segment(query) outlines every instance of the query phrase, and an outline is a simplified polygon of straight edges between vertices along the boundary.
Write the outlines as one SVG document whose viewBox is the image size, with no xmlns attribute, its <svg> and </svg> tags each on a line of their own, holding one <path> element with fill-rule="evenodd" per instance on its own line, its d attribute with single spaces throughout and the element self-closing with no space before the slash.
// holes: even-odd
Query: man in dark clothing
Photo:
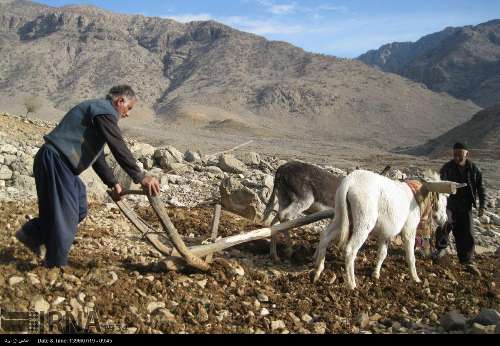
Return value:
<svg viewBox="0 0 500 346">
<path fill-rule="evenodd" d="M 75 238 L 78 224 L 84 220 L 87 214 L 87 205 L 85 185 L 78 176 L 91 166 L 104 183 L 111 189 L 114 200 L 121 200 L 122 188 L 105 160 L 104 147 L 106 143 L 118 163 L 136 183 L 140 183 L 146 191 L 153 195 L 157 195 L 161 189 L 156 178 L 146 176 L 137 165 L 136 161 L 124 141 L 118 125 L 119 120 L 127 117 L 137 102 L 137 97 L 130 86 L 123 85 L 112 88 L 105 99 L 85 101 L 69 111 L 54 130 L 44 137 L 45 143 L 35 157 L 33 168 L 37 190 L 39 209 L 39 217 L 25 224 L 16 234 L 17 238 L 39 257 L 41 253 L 41 246 L 45 245 L 47 251 L 45 261 L 47 267 L 65 267 L 68 263 L 68 255 Z"/>
<path fill-rule="evenodd" d="M 474 269 L 472 262 L 474 254 L 475 242 L 472 232 L 473 228 L 472 207 L 474 206 L 477 210 L 477 198 L 479 198 L 479 218 L 484 214 L 486 197 L 483 182 L 482 174 L 478 167 L 468 159 L 469 153 L 465 145 L 461 143 L 457 143 L 454 147 L 453 160 L 445 164 L 441 170 L 441 179 L 461 183 L 467 183 L 467 188 L 459 189 L 456 195 L 451 195 L 448 200 L 447 209 L 449 218 L 449 222 L 446 227 L 438 229 L 436 233 L 436 257 L 441 257 L 446 253 L 446 249 L 449 244 L 449 233 L 453 232 L 456 244 L 457 252 L 460 263 Z"/>
</svg>

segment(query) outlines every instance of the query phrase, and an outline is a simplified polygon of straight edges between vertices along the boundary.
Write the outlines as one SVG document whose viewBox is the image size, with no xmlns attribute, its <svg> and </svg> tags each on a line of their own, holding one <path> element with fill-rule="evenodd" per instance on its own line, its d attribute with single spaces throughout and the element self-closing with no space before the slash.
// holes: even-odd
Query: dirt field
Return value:
<svg viewBox="0 0 500 346">
<path fill-rule="evenodd" d="M 218 255 L 208 274 L 187 271 L 179 273 L 162 271 L 157 263 L 160 258 L 159 254 L 140 240 L 117 209 L 107 205 L 91 204 L 89 217 L 80 227 L 77 241 L 71 252 L 69 267 L 62 273 L 36 266 L 32 256 L 12 236 L 21 223 L 36 214 L 36 201 L 0 202 L 0 297 L 4 310 L 26 311 L 38 295 L 52 305 L 51 310 L 62 311 L 96 310 L 101 323 L 114 326 L 114 332 L 167 333 L 344 333 L 362 332 L 383 333 L 427 333 L 442 332 L 437 321 L 443 313 L 456 309 L 468 317 L 474 317 L 483 307 L 498 308 L 500 296 L 496 287 L 500 272 L 499 258 L 492 255 L 478 256 L 477 263 L 482 275 L 478 277 L 463 270 L 451 255 L 439 264 L 418 258 L 417 269 L 424 283 L 418 285 L 410 281 L 402 249 L 393 246 L 384 265 L 380 282 L 373 282 L 370 276 L 375 260 L 376 249 L 370 240 L 360 252 L 356 266 L 359 289 L 353 293 L 345 287 L 340 257 L 332 250 L 327 257 L 326 269 L 320 283 L 315 285 L 310 282 L 311 259 L 319 237 L 313 226 L 298 230 L 293 235 L 295 251 L 291 261 L 274 264 L 269 258 L 267 241 L 251 243 Z M 210 209 L 176 209 L 169 212 L 180 233 L 186 236 L 207 236 L 212 213 Z M 256 228 L 245 220 L 223 212 L 219 235 L 225 236 Z M 156 221 L 151 211 L 142 208 L 139 213 L 153 225 Z M 23 282 L 13 285 L 8 284 L 11 277 L 25 278 Z M 119 280 L 108 286 L 112 270 Z M 57 297 L 65 298 L 64 302 L 54 306 Z M 369 320 L 359 319 L 364 312 Z"/>
</svg>

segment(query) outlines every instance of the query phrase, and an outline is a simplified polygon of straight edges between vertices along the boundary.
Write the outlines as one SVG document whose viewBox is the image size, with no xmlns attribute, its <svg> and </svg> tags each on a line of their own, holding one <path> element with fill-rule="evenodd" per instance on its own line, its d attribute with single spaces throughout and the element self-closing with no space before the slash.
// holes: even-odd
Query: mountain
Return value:
<svg viewBox="0 0 500 346">
<path fill-rule="evenodd" d="M 385 148 L 401 145 L 416 145 L 468 120 L 480 108 L 470 102 L 465 102 L 446 95 L 435 93 L 418 83 L 374 69 L 359 61 L 309 53 L 284 42 L 269 41 L 261 37 L 239 31 L 213 21 L 182 23 L 163 18 L 118 14 L 87 6 L 48 7 L 24 0 L 8 1 L 2 0 L 0 5 L 0 102 L 5 111 L 21 113 L 25 98 L 38 98 L 44 104 L 37 114 L 42 117 L 60 117 L 67 109 L 83 99 L 103 96 L 114 83 L 129 83 L 138 91 L 142 107 L 133 115 L 139 123 L 144 122 L 150 128 L 165 125 L 204 128 L 222 133 L 227 129 L 253 134 L 300 137 L 306 140 L 325 139 L 330 142 L 348 141 Z"/>
<path fill-rule="evenodd" d="M 469 121 L 426 143 L 426 144 L 405 150 L 406 153 L 417 155 L 427 155 L 433 157 L 440 157 L 450 155 L 451 149 L 456 142 L 462 142 L 467 144 L 474 158 L 486 158 L 496 160 L 500 160 L 500 104 L 494 106 L 479 112 Z"/>
<path fill-rule="evenodd" d="M 387 44 L 377 50 L 373 50 L 361 55 L 358 59 L 370 65 L 375 66 L 386 72 L 392 72 L 424 84 L 432 90 L 439 92 L 445 92 L 458 98 L 465 100 L 469 99 L 482 107 L 488 107 L 500 102 L 500 20 L 494 20 L 475 26 L 469 26 L 453 28 L 447 28 L 443 31 L 426 36 L 414 43 L 408 42 Z"/>
</svg>

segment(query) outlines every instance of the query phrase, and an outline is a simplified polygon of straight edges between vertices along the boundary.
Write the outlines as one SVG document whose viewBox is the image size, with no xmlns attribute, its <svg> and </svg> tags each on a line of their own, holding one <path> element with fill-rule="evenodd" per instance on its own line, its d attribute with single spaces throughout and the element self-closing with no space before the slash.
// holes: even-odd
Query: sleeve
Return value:
<svg viewBox="0 0 500 346">
<path fill-rule="evenodd" d="M 486 206 L 486 194 L 483 182 L 482 172 L 478 169 L 477 168 L 476 184 L 476 188 L 478 196 L 479 196 L 480 208 L 484 209 Z"/>
<path fill-rule="evenodd" d="M 111 115 L 100 115 L 95 118 L 95 124 L 102 133 L 113 155 L 118 163 L 133 180 L 136 184 L 141 182 L 146 174 L 139 168 L 133 155 L 128 148 L 123 138 L 121 131 L 118 126 L 116 119 Z"/>
<path fill-rule="evenodd" d="M 440 173 L 440 177 L 442 181 L 447 181 L 449 179 L 448 176 L 448 164 L 446 164 L 441 168 Z"/>
<path fill-rule="evenodd" d="M 110 188 L 113 188 L 118 182 L 111 169 L 108 164 L 107 164 L 105 159 L 104 152 L 102 152 L 97 161 L 94 163 L 93 168 L 96 173 L 104 183 L 106 185 Z"/>
</svg>

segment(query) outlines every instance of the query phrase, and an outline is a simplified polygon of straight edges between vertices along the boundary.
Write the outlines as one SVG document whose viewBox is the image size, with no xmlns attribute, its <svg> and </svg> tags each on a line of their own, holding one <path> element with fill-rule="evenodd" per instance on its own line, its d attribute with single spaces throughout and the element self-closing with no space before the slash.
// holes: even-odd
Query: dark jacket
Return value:
<svg viewBox="0 0 500 346">
<path fill-rule="evenodd" d="M 440 172 L 442 181 L 443 180 L 451 181 L 459 183 L 467 183 L 468 187 L 459 190 L 457 194 L 449 197 L 448 204 L 448 209 L 471 210 L 473 205 L 477 210 L 477 198 L 479 198 L 479 207 L 484 209 L 486 202 L 486 195 L 481 171 L 474 163 L 468 160 L 465 167 L 464 174 L 461 174 L 458 165 L 452 160 L 444 165 Z"/>
<path fill-rule="evenodd" d="M 95 118 L 100 115 L 111 115 L 118 120 L 119 116 L 109 100 L 100 99 L 87 101 L 81 103 L 69 111 L 63 118 L 58 126 L 50 133 L 44 137 L 45 141 L 54 146 L 67 160 L 71 164 L 71 168 L 76 175 L 79 175 L 88 168 L 93 165 L 102 154 L 106 140 L 101 132 L 95 127 L 94 122 Z"/>
<path fill-rule="evenodd" d="M 108 145 L 117 162 L 133 180 L 137 184 L 144 178 L 144 173 L 138 166 L 134 157 L 125 143 L 118 125 L 119 116 L 109 100 L 90 100 L 80 104 L 68 112 L 59 125 L 51 133 L 44 137 L 48 147 L 60 155 L 75 175 L 79 175 L 86 169 L 91 166 L 106 185 L 111 188 L 118 182 L 112 171 L 107 164 L 104 155 L 104 144 Z"/>
</svg>

